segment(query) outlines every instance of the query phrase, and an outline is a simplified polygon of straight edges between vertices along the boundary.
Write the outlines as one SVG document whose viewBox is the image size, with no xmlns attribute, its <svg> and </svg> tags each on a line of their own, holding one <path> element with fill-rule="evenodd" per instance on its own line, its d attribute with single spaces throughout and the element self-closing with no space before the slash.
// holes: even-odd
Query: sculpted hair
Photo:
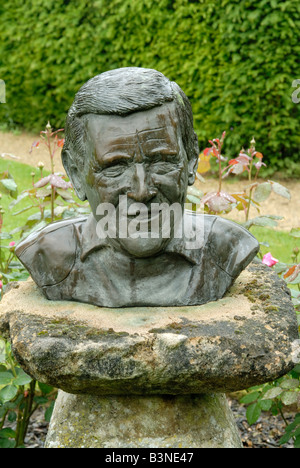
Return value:
<svg viewBox="0 0 300 468">
<path fill-rule="evenodd" d="M 130 67 L 108 71 L 96 76 L 85 83 L 77 93 L 67 116 L 65 130 L 65 142 L 62 154 L 62 158 L 65 168 L 67 169 L 66 159 L 70 158 L 73 164 L 79 165 L 84 163 L 85 154 L 86 118 L 87 114 L 111 115 L 125 115 L 135 112 L 150 109 L 168 102 L 175 101 L 184 145 L 188 159 L 198 158 L 199 151 L 198 140 L 193 128 L 193 117 L 190 102 L 179 86 L 168 79 L 160 72 L 150 69 Z"/>
</svg>

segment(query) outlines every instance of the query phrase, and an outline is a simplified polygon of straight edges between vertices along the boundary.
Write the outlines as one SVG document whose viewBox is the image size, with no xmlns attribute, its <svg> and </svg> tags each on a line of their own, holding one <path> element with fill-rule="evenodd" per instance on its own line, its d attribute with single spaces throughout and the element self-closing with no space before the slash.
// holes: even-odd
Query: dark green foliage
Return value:
<svg viewBox="0 0 300 468">
<path fill-rule="evenodd" d="M 30 2 L 11 0 L 1 6 L 0 78 L 6 81 L 6 104 L 0 104 L 0 124 L 7 123 L 37 130 L 49 119 L 61 126 L 75 93 L 86 80 L 108 69 L 127 66 L 140 66 L 158 69 L 180 85 L 191 100 L 201 149 L 207 146 L 207 140 L 227 130 L 227 146 L 234 157 L 242 144 L 246 146 L 254 135 L 261 150 L 272 164 L 287 158 L 295 162 L 299 161 L 300 145 L 299 119 L 300 105 L 292 102 L 293 80 L 300 78 L 298 61 L 300 53 L 300 0 L 221 0 L 214 2 L 207 0 L 85 0 L 77 1 L 55 0 L 37 0 Z"/>
</svg>

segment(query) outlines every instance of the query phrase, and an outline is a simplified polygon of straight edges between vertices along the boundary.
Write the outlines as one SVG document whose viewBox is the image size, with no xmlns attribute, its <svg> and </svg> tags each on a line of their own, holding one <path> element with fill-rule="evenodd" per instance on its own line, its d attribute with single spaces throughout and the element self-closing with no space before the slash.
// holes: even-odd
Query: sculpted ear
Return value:
<svg viewBox="0 0 300 468">
<path fill-rule="evenodd" d="M 63 148 L 61 156 L 63 165 L 68 176 L 70 180 L 79 199 L 83 201 L 87 199 L 84 188 L 83 183 L 81 176 L 81 172 L 75 163 L 72 157 L 69 149 Z"/>
<path fill-rule="evenodd" d="M 199 152 L 198 139 L 196 134 L 194 131 L 194 141 L 192 145 L 192 156 L 189 160 L 188 163 L 188 183 L 189 185 L 193 185 L 195 181 L 196 174 L 198 165 Z"/>
<path fill-rule="evenodd" d="M 196 173 L 198 165 L 198 155 L 196 159 L 189 160 L 188 167 L 188 185 L 193 185 L 195 181 Z"/>
</svg>

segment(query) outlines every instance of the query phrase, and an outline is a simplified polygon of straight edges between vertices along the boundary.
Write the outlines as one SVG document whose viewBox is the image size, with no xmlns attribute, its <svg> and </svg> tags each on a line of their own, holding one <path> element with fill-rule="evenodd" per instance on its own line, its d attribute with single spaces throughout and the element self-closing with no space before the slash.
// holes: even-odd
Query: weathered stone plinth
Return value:
<svg viewBox="0 0 300 468">
<path fill-rule="evenodd" d="M 80 447 L 101 448 L 195 448 L 199 447 L 214 448 L 241 448 L 241 440 L 231 411 L 224 395 L 218 394 L 175 396 L 171 395 L 159 396 L 115 396 L 73 395 L 60 391 L 57 399 L 46 442 L 46 448 L 76 448 Z"/>
<path fill-rule="evenodd" d="M 68 415 L 69 422 L 62 426 L 65 434 L 70 434 L 71 427 L 81 427 L 77 423 L 78 418 L 92 421 L 94 414 L 89 412 L 91 408 L 104 408 L 98 414 L 100 446 L 110 447 L 116 443 L 116 434 L 120 429 L 122 434 L 118 436 L 123 446 L 138 446 L 137 437 L 151 441 L 143 444 L 162 443 L 187 444 L 196 432 L 192 429 L 190 435 L 184 433 L 188 424 L 174 428 L 174 438 L 160 429 L 164 425 L 157 422 L 157 432 L 146 432 L 157 419 L 153 415 L 160 413 L 163 420 L 167 403 L 171 405 L 175 414 L 183 414 L 183 405 L 187 407 L 187 415 L 192 413 L 192 404 L 195 409 L 194 427 L 199 423 L 195 446 L 208 443 L 208 439 L 203 438 L 201 426 L 204 418 L 203 394 L 224 393 L 242 389 L 272 380 L 288 372 L 294 367 L 291 343 L 298 338 L 297 322 L 290 296 L 284 282 L 268 267 L 253 264 L 241 274 L 228 294 L 221 300 L 200 306 L 163 308 L 144 308 L 108 309 L 72 302 L 52 302 L 45 299 L 32 281 L 19 284 L 5 295 L 0 306 L 0 333 L 11 340 L 14 354 L 26 372 L 38 380 L 52 385 L 70 394 L 76 394 L 82 397 L 61 396 L 55 414 L 61 413 Z M 149 407 L 150 412 L 148 429 L 137 429 L 139 422 L 130 431 L 125 424 L 120 426 L 118 417 L 111 434 L 105 426 L 114 405 L 121 417 L 128 404 L 128 411 L 144 421 Z M 58 416 L 54 416 L 48 443 L 61 445 L 63 433 L 55 440 Z M 80 446 L 96 444 L 91 433 L 85 440 L 73 438 Z M 226 415 L 227 409 L 223 408 L 224 417 L 229 428 L 231 424 Z M 220 396 L 214 397 L 210 395 L 208 399 L 221 402 Z M 163 395 L 173 395 L 179 397 L 167 400 Z M 82 425 L 80 432 L 87 431 L 87 426 Z M 79 407 L 77 413 L 68 408 Z M 83 418 L 82 411 L 85 406 L 87 413 Z M 215 421 L 222 420 L 211 413 Z M 128 397 L 124 404 L 121 395 Z M 221 433 L 223 425 L 217 422 Z"/>
</svg>

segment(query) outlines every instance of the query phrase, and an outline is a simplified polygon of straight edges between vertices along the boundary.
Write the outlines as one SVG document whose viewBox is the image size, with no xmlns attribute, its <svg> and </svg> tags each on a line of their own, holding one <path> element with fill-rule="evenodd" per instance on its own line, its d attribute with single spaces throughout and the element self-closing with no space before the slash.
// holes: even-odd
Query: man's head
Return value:
<svg viewBox="0 0 300 468">
<path fill-rule="evenodd" d="M 119 195 L 127 195 L 129 201 L 143 203 L 148 207 L 152 203 L 173 203 L 178 202 L 183 206 L 186 194 L 187 186 L 193 184 L 198 160 L 198 141 L 193 128 L 193 118 L 190 104 L 186 96 L 176 83 L 170 81 L 162 74 L 154 70 L 139 68 L 124 68 L 106 72 L 91 79 L 79 90 L 69 111 L 66 124 L 66 138 L 62 156 L 63 163 L 78 195 L 83 200 L 88 199 L 95 217 L 97 219 L 96 209 L 100 203 L 111 203 L 117 208 Z M 151 250 L 149 241 L 145 248 Z"/>
</svg>

